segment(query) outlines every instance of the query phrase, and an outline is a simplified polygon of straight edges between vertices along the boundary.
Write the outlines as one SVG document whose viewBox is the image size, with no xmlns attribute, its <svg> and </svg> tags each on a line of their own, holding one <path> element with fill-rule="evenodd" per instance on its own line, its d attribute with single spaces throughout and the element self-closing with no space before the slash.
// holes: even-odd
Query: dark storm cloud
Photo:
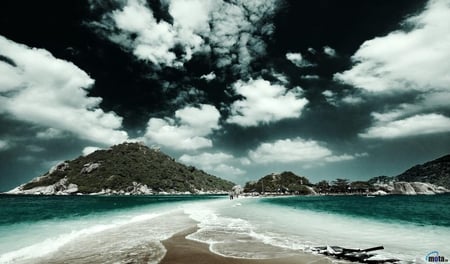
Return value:
<svg viewBox="0 0 450 264">
<path fill-rule="evenodd" d="M 379 46 L 390 41 L 389 33 L 407 29 L 399 42 L 393 41 L 390 46 L 400 43 L 411 43 L 408 37 L 420 35 L 425 47 L 430 39 L 435 39 L 434 43 L 442 43 L 436 36 L 446 36 L 445 30 L 436 35 L 417 30 L 417 25 L 443 25 L 440 16 L 432 15 L 430 20 L 410 20 L 405 24 L 405 18 L 422 14 L 428 2 L 419 0 L 381 1 L 237 1 L 154 1 L 39 1 L 8 1 L 2 3 L 0 19 L 0 34 L 13 46 L 26 45 L 27 49 L 49 54 L 52 59 L 43 65 L 44 69 L 55 61 L 74 65 L 72 69 L 93 82 L 81 97 L 69 92 L 78 110 L 86 114 L 94 108 L 106 115 L 112 114 L 110 130 L 126 132 L 129 138 L 146 141 L 149 145 L 156 144 L 179 160 L 240 183 L 274 171 L 292 170 L 315 181 L 340 177 L 363 179 L 381 174 L 393 175 L 412 165 L 448 153 L 449 137 L 445 129 L 450 110 L 445 105 L 448 90 L 422 86 L 420 80 L 409 77 L 407 68 L 399 67 L 387 76 L 386 81 L 402 79 L 397 88 L 404 84 L 418 85 L 413 91 L 409 85 L 401 92 L 375 93 L 363 82 L 376 73 L 357 66 L 369 65 L 388 54 Z M 104 146 L 103 137 L 92 138 L 97 122 L 83 133 L 61 121 L 48 122 L 42 115 L 34 122 L 18 111 L 21 103 L 27 102 L 14 97 L 14 92 L 1 92 L 22 78 L 0 78 L 0 95 L 9 103 L 17 99 L 17 105 L 2 104 L 0 114 L 0 190 L 5 190 L 46 171 L 54 162 L 75 157 L 85 151 Z M 27 68 L 15 52 L 6 55 L 0 48 L 0 71 L 17 74 Z M 424 73 L 445 84 L 446 63 L 435 71 L 429 66 Z M 67 100 L 66 94 L 47 83 L 41 94 L 51 90 L 58 96 L 46 105 Z M 378 131 L 400 127 L 408 131 L 407 137 L 388 137 Z M 429 134 L 417 136 L 413 126 L 419 124 L 424 128 L 425 120 L 436 120 L 428 125 Z M 420 62 L 424 58 L 405 55 L 422 47 L 407 46 L 397 61 L 415 57 Z M 38 114 L 45 107 L 45 99 L 36 102 Z M 96 99 L 95 104 L 88 106 L 79 103 Z M 431 1 L 435 6 L 446 1 Z M 31 91 L 36 85 L 22 87 Z M 384 65 L 394 65 L 387 58 Z M 366 67 L 383 71 L 383 67 Z M 448 58 L 444 53 L 442 62 Z"/>
</svg>

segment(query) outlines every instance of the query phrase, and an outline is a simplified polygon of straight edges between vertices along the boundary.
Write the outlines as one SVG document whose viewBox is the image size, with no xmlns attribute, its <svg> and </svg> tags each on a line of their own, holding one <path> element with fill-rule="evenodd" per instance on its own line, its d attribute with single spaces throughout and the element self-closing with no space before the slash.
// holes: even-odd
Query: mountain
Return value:
<svg viewBox="0 0 450 264">
<path fill-rule="evenodd" d="M 313 189 L 308 185 L 311 185 L 309 181 L 306 177 L 299 176 L 290 171 L 286 171 L 279 174 L 274 173 L 267 175 L 256 181 L 247 182 L 244 187 L 244 192 L 255 192 L 278 193 L 282 192 L 285 193 L 308 194 L 315 193 Z"/>
<path fill-rule="evenodd" d="M 62 162 L 43 175 L 8 192 L 20 194 L 51 194 L 96 193 L 129 194 L 174 193 L 186 192 L 193 193 L 209 192 L 214 193 L 229 191 L 235 184 L 208 174 L 191 166 L 187 166 L 179 163 L 169 156 L 156 149 L 151 149 L 140 143 L 123 143 L 104 150 L 98 150 L 86 156 L 81 156 L 73 160 Z"/>
<path fill-rule="evenodd" d="M 427 162 L 423 164 L 412 167 L 396 177 L 396 181 L 413 182 L 424 182 L 431 183 L 435 185 L 442 186 L 450 190 L 450 154 L 431 161 Z"/>
</svg>

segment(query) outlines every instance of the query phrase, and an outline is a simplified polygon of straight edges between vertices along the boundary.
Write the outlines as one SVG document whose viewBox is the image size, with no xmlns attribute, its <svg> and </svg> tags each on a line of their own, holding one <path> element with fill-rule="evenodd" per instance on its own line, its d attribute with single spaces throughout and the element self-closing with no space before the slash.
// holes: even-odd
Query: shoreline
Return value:
<svg viewBox="0 0 450 264">
<path fill-rule="evenodd" d="M 174 235 L 168 239 L 161 241 L 161 242 L 166 249 L 166 253 L 163 258 L 159 263 L 162 264 L 182 264 L 186 263 L 207 264 L 213 263 L 218 264 L 270 264 L 274 263 L 281 264 L 309 264 L 313 263 L 320 264 L 330 264 L 333 262 L 326 257 L 300 252 L 296 255 L 282 258 L 260 259 L 250 259 L 227 257 L 216 254 L 210 251 L 208 244 L 192 240 L 185 238 L 190 234 L 194 233 L 199 229 L 196 225 Z"/>
</svg>

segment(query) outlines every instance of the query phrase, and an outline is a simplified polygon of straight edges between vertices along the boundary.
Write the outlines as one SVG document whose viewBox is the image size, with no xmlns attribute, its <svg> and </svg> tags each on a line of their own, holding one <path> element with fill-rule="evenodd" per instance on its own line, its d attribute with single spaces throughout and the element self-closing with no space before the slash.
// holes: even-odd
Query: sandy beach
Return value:
<svg viewBox="0 0 450 264">
<path fill-rule="evenodd" d="M 310 254 L 300 253 L 297 255 L 284 258 L 264 259 L 245 259 L 224 257 L 213 253 L 209 250 L 208 244 L 186 239 L 186 236 L 197 231 L 198 227 L 194 226 L 181 232 L 162 242 L 167 251 L 166 254 L 160 263 L 163 264 L 182 264 L 184 263 L 209 264 L 213 263 L 218 264 L 270 264 L 274 263 L 281 264 L 328 264 L 332 261 L 323 257 Z"/>
</svg>

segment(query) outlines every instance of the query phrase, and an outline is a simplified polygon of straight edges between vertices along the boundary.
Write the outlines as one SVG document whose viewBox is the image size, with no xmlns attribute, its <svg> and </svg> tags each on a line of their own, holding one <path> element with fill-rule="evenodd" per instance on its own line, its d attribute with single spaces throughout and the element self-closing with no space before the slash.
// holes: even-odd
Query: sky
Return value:
<svg viewBox="0 0 450 264">
<path fill-rule="evenodd" d="M 285 0 L 184 0 L 50 1 L 4 0 L 0 9 L 0 191 L 5 191 L 44 173 L 57 163 L 126 141 L 138 141 L 160 149 L 178 161 L 241 184 L 273 172 L 292 171 L 315 182 L 340 178 L 363 180 L 382 175 L 394 176 L 413 166 L 450 153 L 450 0 L 305 1 Z"/>
</svg>

